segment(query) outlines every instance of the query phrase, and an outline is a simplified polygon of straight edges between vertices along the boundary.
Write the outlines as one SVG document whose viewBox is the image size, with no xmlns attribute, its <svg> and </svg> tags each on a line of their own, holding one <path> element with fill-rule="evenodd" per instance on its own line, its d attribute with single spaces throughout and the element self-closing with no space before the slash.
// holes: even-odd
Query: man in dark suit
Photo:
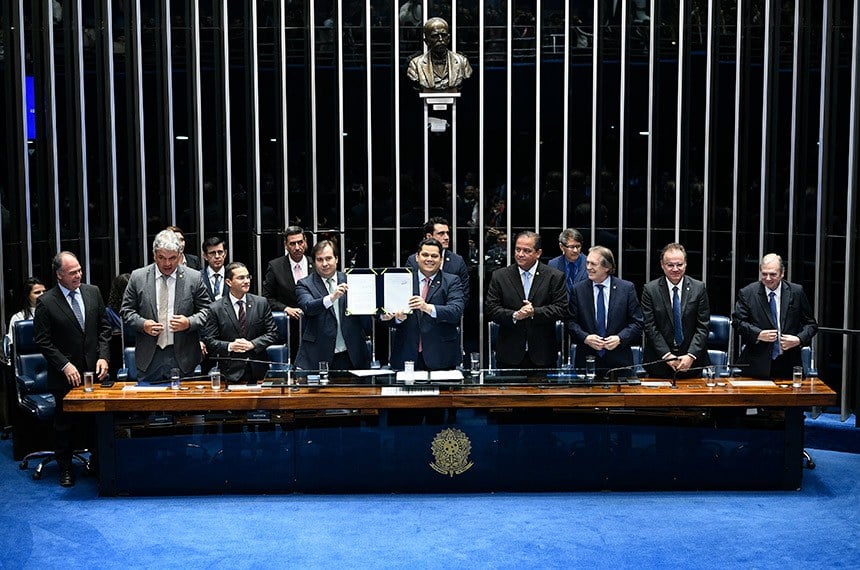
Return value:
<svg viewBox="0 0 860 570">
<path fill-rule="evenodd" d="M 556 366 L 559 349 L 556 333 L 556 322 L 567 319 L 567 296 L 564 274 L 539 261 L 542 253 L 541 238 L 535 232 L 526 231 L 518 234 L 515 244 L 515 264 L 494 271 L 486 298 L 485 311 L 486 317 L 500 326 L 495 348 L 497 365 L 501 368 L 539 368 Z"/>
<path fill-rule="evenodd" d="M 588 279 L 587 273 L 585 269 L 585 256 L 581 255 L 584 240 L 580 230 L 569 228 L 562 231 L 559 236 L 559 247 L 562 254 L 548 261 L 548 265 L 564 273 L 566 280 L 566 287 L 569 294 L 575 284 Z"/>
<path fill-rule="evenodd" d="M 335 246 L 332 241 L 322 240 L 315 245 L 312 251 L 315 267 L 315 272 L 297 284 L 298 303 L 304 314 L 300 347 L 295 363 L 299 369 L 317 369 L 319 362 L 328 362 L 333 370 L 363 369 L 370 367 L 370 355 L 366 341 L 367 336 L 362 326 L 364 317 L 346 314 L 348 287 L 345 273 L 337 271 L 338 258 L 335 254 Z"/>
<path fill-rule="evenodd" d="M 785 267 L 782 259 L 778 254 L 771 253 L 764 256 L 760 263 L 761 280 L 740 289 L 732 317 L 732 325 L 740 334 L 744 345 L 737 364 L 746 364 L 749 368 L 743 368 L 743 375 L 762 378 L 791 378 L 793 367 L 801 365 L 801 347 L 809 345 L 818 328 L 811 306 L 802 286 L 784 280 Z"/>
<path fill-rule="evenodd" d="M 404 310 L 384 313 L 380 319 L 396 329 L 391 348 L 391 367 L 402 370 L 404 361 L 414 361 L 416 370 L 439 370 L 452 369 L 462 363 L 459 326 L 464 307 L 463 287 L 458 277 L 440 270 L 443 248 L 442 244 L 434 238 L 426 238 L 420 242 L 417 254 L 418 271 L 413 274 L 413 296 L 409 298 L 408 306 L 412 312 L 408 313 Z"/>
<path fill-rule="evenodd" d="M 219 300 L 228 293 L 229 289 L 225 279 L 225 272 L 224 268 L 227 257 L 227 252 L 225 240 L 219 236 L 213 236 L 205 240 L 202 245 L 202 251 L 205 264 L 202 273 L 202 277 L 203 283 L 206 288 L 210 301 L 215 301 Z"/>
<path fill-rule="evenodd" d="M 642 294 L 642 306 L 645 342 L 643 357 L 645 363 L 663 359 L 664 361 L 646 368 L 649 374 L 656 377 L 690 377 L 699 375 L 696 371 L 688 372 L 691 367 L 699 368 L 710 364 L 707 349 L 708 329 L 710 314 L 708 295 L 704 283 L 685 275 L 687 260 L 685 248 L 680 243 L 670 243 L 661 250 L 661 267 L 665 275 L 646 284 Z"/>
<path fill-rule="evenodd" d="M 296 226 L 289 226 L 284 233 L 284 244 L 285 254 L 269 262 L 260 293 L 267 299 L 272 310 L 283 310 L 289 318 L 289 336 L 290 354 L 295 355 L 299 344 L 299 331 L 298 322 L 304 313 L 299 306 L 296 291 L 296 285 L 298 281 L 313 272 L 313 264 L 311 259 L 305 255 L 307 245 L 303 228 Z"/>
<path fill-rule="evenodd" d="M 449 249 L 450 239 L 450 226 L 447 220 L 441 217 L 432 217 L 424 225 L 424 238 L 433 238 L 440 242 L 443 248 L 441 269 L 446 273 L 458 276 L 463 287 L 464 301 L 464 306 L 468 304 L 470 296 L 470 281 L 468 269 L 463 257 Z M 416 254 L 411 254 L 407 259 L 406 266 L 415 271 L 419 271 Z"/>
<path fill-rule="evenodd" d="M 161 382 L 166 380 L 171 368 L 178 367 L 183 375 L 189 375 L 200 362 L 202 354 L 199 334 L 204 326 L 208 310 L 208 297 L 199 272 L 179 264 L 182 247 L 175 234 L 168 229 L 157 233 L 153 243 L 153 264 L 135 270 L 131 276 L 123 298 L 121 314 L 126 326 L 135 331 L 135 357 L 139 382 Z"/>
<path fill-rule="evenodd" d="M 264 297 L 249 293 L 251 277 L 246 266 L 238 261 L 227 265 L 225 269 L 225 279 L 230 292 L 218 301 L 211 303 L 203 335 L 210 359 L 217 362 L 222 378 L 229 383 L 247 382 L 254 383 L 265 376 L 268 369 L 266 348 L 277 341 L 277 329 L 268 303 Z"/>
<path fill-rule="evenodd" d="M 195 270 L 200 271 L 202 267 L 201 259 L 195 255 L 189 253 L 185 254 L 186 242 L 183 230 L 177 226 L 170 225 L 166 229 L 174 232 L 182 247 L 179 264 Z"/>
<path fill-rule="evenodd" d="M 72 469 L 73 446 L 72 442 L 73 420 L 63 409 L 63 399 L 72 387 L 81 385 L 84 372 L 94 371 L 100 382 L 107 374 L 110 351 L 109 345 L 111 330 L 101 293 L 97 287 L 82 283 L 82 269 L 75 255 L 65 251 L 57 254 L 51 263 L 57 279 L 57 286 L 44 293 L 37 302 L 34 320 L 34 338 L 47 362 L 48 385 L 56 401 L 54 420 L 56 460 L 60 469 L 59 483 L 66 488 L 74 485 L 74 475 Z"/>
<path fill-rule="evenodd" d="M 641 343 L 643 316 L 634 286 L 631 282 L 611 276 L 615 269 L 614 255 L 607 247 L 595 246 L 590 249 L 586 259 L 586 269 L 590 280 L 577 283 L 572 289 L 570 299 L 570 317 L 569 327 L 572 339 L 577 345 L 576 356 L 574 364 L 577 368 L 584 368 L 587 356 L 596 356 L 596 368 L 598 372 L 618 367 L 633 366 L 631 346 Z"/>
</svg>

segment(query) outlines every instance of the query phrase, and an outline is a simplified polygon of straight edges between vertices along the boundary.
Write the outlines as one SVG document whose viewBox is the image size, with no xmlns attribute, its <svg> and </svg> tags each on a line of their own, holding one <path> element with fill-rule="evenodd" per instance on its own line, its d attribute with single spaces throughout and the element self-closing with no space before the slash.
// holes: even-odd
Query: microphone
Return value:
<svg viewBox="0 0 860 570">
<path fill-rule="evenodd" d="M 648 362 L 626 366 L 617 367 L 609 369 L 604 376 L 604 380 L 614 383 L 615 381 L 615 374 L 618 372 L 628 370 L 632 370 L 638 367 L 642 367 L 651 366 L 660 363 L 666 363 L 676 361 L 682 358 L 679 356 L 675 356 L 667 359 L 660 359 Z"/>
<path fill-rule="evenodd" d="M 287 364 L 283 363 L 276 362 L 269 360 L 263 360 L 248 358 L 232 357 L 216 356 L 212 356 L 208 358 L 215 361 L 234 362 L 251 363 L 268 365 L 275 364 Z"/>
</svg>

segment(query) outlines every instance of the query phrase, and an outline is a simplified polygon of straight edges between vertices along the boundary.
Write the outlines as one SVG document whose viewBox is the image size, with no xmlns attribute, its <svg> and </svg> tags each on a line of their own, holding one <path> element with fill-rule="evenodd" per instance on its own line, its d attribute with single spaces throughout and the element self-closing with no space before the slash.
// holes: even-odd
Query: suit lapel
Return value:
<svg viewBox="0 0 860 570">
<path fill-rule="evenodd" d="M 222 311 L 225 311 L 230 322 L 237 333 L 241 333 L 239 326 L 238 319 L 234 310 L 231 297 L 228 295 L 221 298 Z M 246 308 L 246 316 L 247 314 L 247 306 Z M 247 295 L 246 298 L 247 301 Z"/>
<path fill-rule="evenodd" d="M 781 289 L 780 310 L 779 314 L 780 320 L 780 325 L 779 330 L 782 331 L 785 325 L 786 317 L 790 312 L 791 298 L 791 290 L 785 281 L 783 280 L 780 285 Z"/>
<path fill-rule="evenodd" d="M 513 286 L 519 295 L 519 299 L 525 299 L 525 293 L 522 281 L 521 271 L 518 265 L 515 264 L 511 266 L 513 271 L 510 274 L 511 281 Z"/>
<path fill-rule="evenodd" d="M 155 317 L 156 321 L 158 318 L 158 294 L 159 296 L 156 274 L 161 275 L 154 264 L 149 267 L 146 276 L 146 281 L 145 285 L 147 290 L 152 292 L 149 297 L 151 308 L 151 312 Z"/>
<path fill-rule="evenodd" d="M 60 309 L 76 330 L 80 331 L 81 329 L 80 325 L 70 305 L 68 300 L 64 295 L 62 290 L 57 285 L 56 290 L 57 294 L 55 300 Z"/>
<path fill-rule="evenodd" d="M 778 328 L 778 324 L 774 320 L 770 309 L 769 300 L 769 292 L 763 284 L 759 283 L 756 296 L 755 296 L 760 309 L 774 328 Z"/>
</svg>

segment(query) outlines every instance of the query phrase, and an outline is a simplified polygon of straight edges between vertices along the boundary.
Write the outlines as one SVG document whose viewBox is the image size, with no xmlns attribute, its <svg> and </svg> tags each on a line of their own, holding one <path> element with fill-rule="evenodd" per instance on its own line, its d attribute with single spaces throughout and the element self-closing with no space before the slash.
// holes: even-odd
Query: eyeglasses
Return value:
<svg viewBox="0 0 860 570">
<path fill-rule="evenodd" d="M 583 245 L 579 244 L 567 244 L 561 243 L 561 246 L 565 248 L 566 249 L 577 250 L 581 250 Z"/>
<path fill-rule="evenodd" d="M 218 257 L 222 257 L 226 255 L 226 251 L 222 250 L 218 251 L 211 251 L 206 253 L 207 256 Z"/>
<path fill-rule="evenodd" d="M 686 264 L 687 263 L 683 262 L 681 263 L 665 263 L 663 264 L 665 268 L 672 269 L 679 269 L 684 268 Z"/>
</svg>

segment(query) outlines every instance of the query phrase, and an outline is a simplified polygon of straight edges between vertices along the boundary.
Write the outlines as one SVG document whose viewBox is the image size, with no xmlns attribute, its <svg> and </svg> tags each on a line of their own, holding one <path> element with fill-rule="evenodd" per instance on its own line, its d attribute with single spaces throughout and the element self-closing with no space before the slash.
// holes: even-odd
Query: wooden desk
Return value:
<svg viewBox="0 0 860 570">
<path fill-rule="evenodd" d="M 802 478 L 803 407 L 833 405 L 837 395 L 818 379 L 806 380 L 800 389 L 781 381 L 772 386 L 707 386 L 699 379 L 677 381 L 677 388 L 627 385 L 572 385 L 546 382 L 503 385 L 470 383 L 441 385 L 435 395 L 382 395 L 383 385 L 302 385 L 296 388 L 265 388 L 257 392 L 212 391 L 206 384 L 190 382 L 187 391 L 131 392 L 122 384 L 88 393 L 74 388 L 64 400 L 67 411 L 94 413 L 97 421 L 101 493 L 106 495 L 214 492 L 368 492 L 415 491 L 430 492 L 535 491 L 587 489 L 678 489 L 751 488 L 798 489 Z"/>
</svg>

